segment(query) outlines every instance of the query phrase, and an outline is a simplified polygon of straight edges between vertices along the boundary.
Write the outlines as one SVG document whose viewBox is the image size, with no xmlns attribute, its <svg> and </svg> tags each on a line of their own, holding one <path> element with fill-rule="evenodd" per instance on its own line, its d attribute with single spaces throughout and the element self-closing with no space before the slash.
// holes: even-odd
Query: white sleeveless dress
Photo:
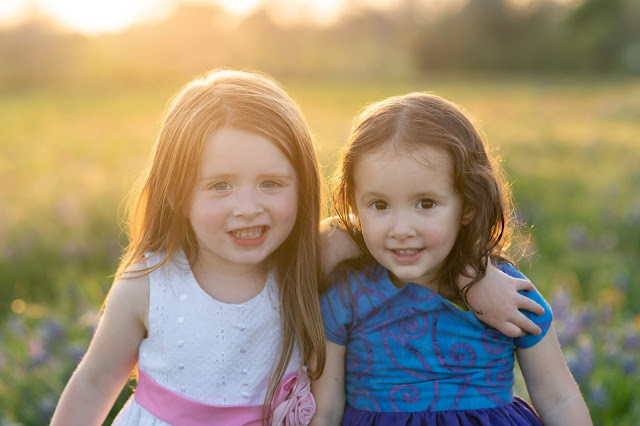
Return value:
<svg viewBox="0 0 640 426">
<path fill-rule="evenodd" d="M 242 304 L 226 304 L 212 298 L 198 284 L 184 255 L 180 253 L 175 258 L 150 274 L 149 326 L 148 335 L 142 342 L 139 349 L 138 368 L 159 385 L 186 398 L 205 404 L 219 406 L 238 406 L 263 404 L 271 373 L 278 360 L 282 336 L 278 288 L 272 273 L 268 276 L 265 287 L 256 297 Z M 133 395 L 114 421 L 114 425 L 164 426 L 169 424 L 156 417 L 136 402 Z M 296 345 L 285 375 L 299 370 L 301 365 L 301 349 Z M 161 258 L 157 255 L 148 257 L 148 266 L 157 264 Z"/>
</svg>

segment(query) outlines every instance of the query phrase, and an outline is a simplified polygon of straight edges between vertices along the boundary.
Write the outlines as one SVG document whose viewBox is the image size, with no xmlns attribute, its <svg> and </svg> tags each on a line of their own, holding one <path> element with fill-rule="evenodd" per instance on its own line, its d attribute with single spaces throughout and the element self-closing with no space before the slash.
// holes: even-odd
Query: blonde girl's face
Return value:
<svg viewBox="0 0 640 426">
<path fill-rule="evenodd" d="M 386 148 L 364 155 L 358 159 L 354 175 L 355 185 L 354 200 L 365 243 L 373 257 L 397 278 L 396 285 L 412 282 L 437 290 L 437 283 L 433 283 L 431 278 L 449 254 L 456 240 L 461 225 L 470 219 L 469 214 L 463 216 L 463 199 L 454 189 L 449 156 L 444 150 L 428 146 L 409 153 L 400 149 Z"/>
<path fill-rule="evenodd" d="M 233 128 L 226 127 L 218 130 L 207 139 L 203 149 L 198 176 L 191 200 L 188 215 L 198 243 L 198 261 L 221 273 L 248 270 L 260 266 L 286 239 L 292 231 L 297 217 L 298 201 L 297 179 L 294 169 L 285 156 L 272 142 L 262 136 Z"/>
</svg>

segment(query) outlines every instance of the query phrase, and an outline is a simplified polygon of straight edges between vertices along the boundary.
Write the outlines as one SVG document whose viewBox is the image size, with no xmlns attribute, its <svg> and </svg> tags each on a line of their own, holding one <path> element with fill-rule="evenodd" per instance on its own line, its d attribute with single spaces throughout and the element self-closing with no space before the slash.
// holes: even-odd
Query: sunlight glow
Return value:
<svg viewBox="0 0 640 426">
<path fill-rule="evenodd" d="M 247 15 L 263 5 L 267 8 L 271 17 L 280 24 L 304 24 L 312 23 L 324 25 L 331 25 L 347 10 L 367 5 L 384 12 L 393 8 L 400 0 L 326 0 L 320 1 L 298 0 L 0 0 L 0 24 L 8 25 L 18 23 L 30 16 L 44 15 L 50 17 L 68 29 L 91 34 L 97 34 L 122 30 L 132 25 L 164 18 L 170 14 L 172 10 L 186 3 L 194 3 L 217 4 L 229 13 L 239 17 Z M 433 10 L 444 5 L 460 4 L 467 0 L 431 0 L 415 3 Z M 508 0 L 514 2 L 530 2 L 535 0 Z M 560 2 L 568 2 L 580 0 L 554 0 Z"/>
<path fill-rule="evenodd" d="M 282 24 L 288 24 L 304 22 L 312 22 L 322 24 L 330 24 L 337 18 L 341 11 L 345 0 L 328 0 L 313 2 L 305 0 L 269 0 L 268 4 L 272 10 L 278 10 L 272 16 L 273 19 Z"/>
<path fill-rule="evenodd" d="M 237 15 L 243 15 L 247 14 L 256 8 L 259 4 L 263 3 L 263 0 L 218 0 L 218 3 L 227 11 Z"/>
<path fill-rule="evenodd" d="M 37 0 L 39 6 L 43 12 L 51 16 L 62 24 L 71 29 L 89 33 L 99 33 L 120 30 L 134 23 L 167 10 L 168 1 L 138 0 Z"/>
<path fill-rule="evenodd" d="M 13 22 L 20 19 L 23 15 L 27 12 L 28 6 L 23 0 L 2 0 L 0 3 L 0 22 L 6 23 Z"/>
</svg>

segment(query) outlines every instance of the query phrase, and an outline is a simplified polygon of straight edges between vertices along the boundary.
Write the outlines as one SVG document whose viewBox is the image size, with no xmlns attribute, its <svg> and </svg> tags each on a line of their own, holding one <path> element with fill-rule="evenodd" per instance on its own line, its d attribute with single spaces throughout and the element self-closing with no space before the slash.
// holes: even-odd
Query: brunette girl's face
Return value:
<svg viewBox="0 0 640 426">
<path fill-rule="evenodd" d="M 456 240 L 461 224 L 467 222 L 471 215 L 463 213 L 463 199 L 454 189 L 449 154 L 442 149 L 426 146 L 410 153 L 387 145 L 380 150 L 363 155 L 357 162 L 354 173 L 355 188 L 353 197 L 365 244 L 374 258 L 397 278 L 399 285 L 412 282 L 437 290 L 437 283 L 432 283 L 432 277 L 449 254 Z"/>
<path fill-rule="evenodd" d="M 262 136 L 233 128 L 226 127 L 218 130 L 207 139 L 204 146 L 199 167 L 199 173 L 188 210 L 188 216 L 198 243 L 198 259 L 220 272 L 261 266 L 267 259 L 288 237 L 296 222 L 298 206 L 298 185 L 295 171 L 286 157 L 275 144 Z"/>
</svg>

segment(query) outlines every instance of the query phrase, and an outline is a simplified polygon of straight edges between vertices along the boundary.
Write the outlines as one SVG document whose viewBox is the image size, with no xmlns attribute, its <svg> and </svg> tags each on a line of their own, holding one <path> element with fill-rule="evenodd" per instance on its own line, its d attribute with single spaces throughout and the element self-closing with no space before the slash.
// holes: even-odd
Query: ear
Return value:
<svg viewBox="0 0 640 426">
<path fill-rule="evenodd" d="M 474 207 L 470 206 L 466 206 L 463 211 L 463 213 L 461 217 L 461 225 L 468 225 L 474 218 L 476 213 L 476 209 Z"/>
</svg>

